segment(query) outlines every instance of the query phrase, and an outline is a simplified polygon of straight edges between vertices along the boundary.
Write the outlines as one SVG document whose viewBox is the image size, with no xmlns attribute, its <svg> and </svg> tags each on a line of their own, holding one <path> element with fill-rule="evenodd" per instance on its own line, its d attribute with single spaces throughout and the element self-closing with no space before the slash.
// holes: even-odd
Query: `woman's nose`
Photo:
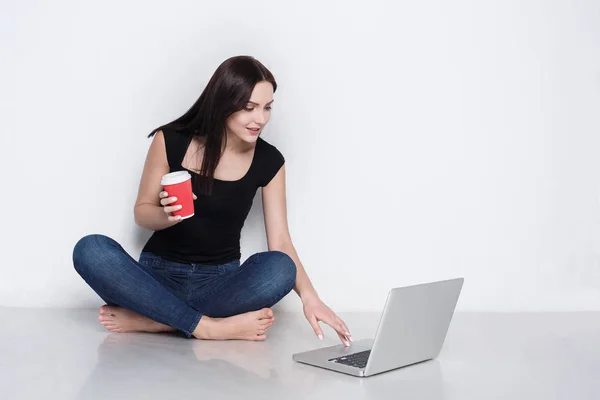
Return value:
<svg viewBox="0 0 600 400">
<path fill-rule="evenodd" d="M 257 116 L 255 118 L 255 123 L 262 125 L 260 126 L 264 125 L 266 118 L 264 114 L 264 113 L 259 112 Z"/>
</svg>

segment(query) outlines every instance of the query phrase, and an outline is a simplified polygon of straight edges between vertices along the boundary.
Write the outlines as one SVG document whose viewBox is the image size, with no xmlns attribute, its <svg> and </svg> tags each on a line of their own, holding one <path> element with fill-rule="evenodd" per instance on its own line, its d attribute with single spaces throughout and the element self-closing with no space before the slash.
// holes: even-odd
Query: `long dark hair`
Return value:
<svg viewBox="0 0 600 400">
<path fill-rule="evenodd" d="M 222 150 L 227 142 L 225 126 L 226 119 L 232 114 L 245 108 L 257 83 L 263 81 L 271 82 L 274 93 L 277 88 L 277 84 L 272 74 L 262 63 L 250 56 L 235 56 L 224 61 L 216 70 L 198 99 L 184 115 L 171 122 L 154 129 L 147 137 L 151 138 L 158 130 L 164 129 L 177 131 L 189 137 L 193 136 L 205 138 L 204 156 L 199 176 L 200 180 L 199 189 L 200 194 L 211 195 L 214 177 L 214 173 L 222 154 Z"/>
</svg>

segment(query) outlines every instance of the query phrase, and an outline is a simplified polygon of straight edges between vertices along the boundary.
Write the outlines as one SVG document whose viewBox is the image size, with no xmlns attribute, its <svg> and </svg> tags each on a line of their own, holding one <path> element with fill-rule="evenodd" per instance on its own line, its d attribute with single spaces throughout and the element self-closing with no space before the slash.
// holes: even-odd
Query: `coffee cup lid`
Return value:
<svg viewBox="0 0 600 400">
<path fill-rule="evenodd" d="M 191 178 L 191 175 L 186 171 L 178 171 L 170 173 L 164 175 L 161 179 L 161 185 L 165 186 L 166 185 L 171 185 L 183 182 Z"/>
</svg>

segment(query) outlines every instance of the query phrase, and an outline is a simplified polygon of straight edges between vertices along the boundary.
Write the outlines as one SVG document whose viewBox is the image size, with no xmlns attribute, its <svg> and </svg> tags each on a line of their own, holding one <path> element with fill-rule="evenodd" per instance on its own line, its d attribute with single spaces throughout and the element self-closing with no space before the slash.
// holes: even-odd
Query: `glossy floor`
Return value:
<svg viewBox="0 0 600 400">
<path fill-rule="evenodd" d="M 326 327 L 324 341 L 317 340 L 302 314 L 276 313 L 277 319 L 265 342 L 221 341 L 203 341 L 185 338 L 176 334 L 108 333 L 97 321 L 97 309 L 34 309 L 0 308 L 0 398 L 5 399 L 297 399 L 576 399 L 600 399 L 600 313 L 457 313 L 452 322 L 442 353 L 435 360 L 366 378 L 358 378 L 293 362 L 292 353 L 338 344 L 332 330 Z M 372 337 L 377 327 L 379 313 L 339 313 L 349 326 L 355 340 Z"/>
</svg>

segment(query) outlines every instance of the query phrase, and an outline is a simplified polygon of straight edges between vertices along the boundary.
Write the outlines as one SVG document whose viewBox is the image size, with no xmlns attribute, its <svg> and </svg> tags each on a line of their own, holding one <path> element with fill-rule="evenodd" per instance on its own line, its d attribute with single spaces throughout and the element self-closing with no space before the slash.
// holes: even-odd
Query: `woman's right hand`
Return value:
<svg viewBox="0 0 600 400">
<path fill-rule="evenodd" d="M 159 193 L 160 203 L 163 207 L 163 211 L 167 214 L 169 221 L 174 222 L 181 222 L 181 216 L 175 216 L 172 214 L 173 212 L 181 209 L 182 205 L 168 206 L 170 204 L 177 201 L 177 197 L 168 197 L 168 193 L 166 191 L 162 191 Z M 196 200 L 197 196 L 193 193 L 193 199 Z"/>
</svg>

